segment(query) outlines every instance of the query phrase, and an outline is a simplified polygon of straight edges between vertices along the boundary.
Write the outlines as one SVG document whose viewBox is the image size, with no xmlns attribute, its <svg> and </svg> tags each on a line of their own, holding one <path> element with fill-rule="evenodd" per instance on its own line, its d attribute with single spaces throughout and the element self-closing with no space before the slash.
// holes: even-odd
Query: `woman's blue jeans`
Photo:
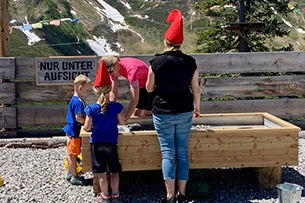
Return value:
<svg viewBox="0 0 305 203">
<path fill-rule="evenodd" d="M 158 137 L 160 145 L 162 156 L 162 168 L 163 176 L 164 180 L 173 179 L 184 180 L 188 180 L 189 171 L 188 148 L 189 139 L 191 126 L 192 126 L 192 112 L 185 112 L 187 113 L 167 114 L 153 114 L 153 118 L 154 126 L 156 130 Z"/>
</svg>

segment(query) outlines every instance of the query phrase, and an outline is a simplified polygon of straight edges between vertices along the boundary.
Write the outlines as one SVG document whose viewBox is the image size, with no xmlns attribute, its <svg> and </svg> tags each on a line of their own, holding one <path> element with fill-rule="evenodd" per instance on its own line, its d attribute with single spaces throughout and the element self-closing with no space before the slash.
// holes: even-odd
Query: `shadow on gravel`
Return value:
<svg viewBox="0 0 305 203">
<path fill-rule="evenodd" d="M 239 169 L 202 169 L 190 170 L 190 175 L 188 184 L 188 188 L 196 188 L 198 184 L 194 187 L 194 184 L 200 182 L 205 186 L 209 185 L 213 195 L 208 195 L 203 198 L 189 197 L 188 199 L 196 203 L 242 203 L 265 202 L 270 199 L 268 202 L 275 202 L 278 197 L 278 192 L 276 188 L 272 189 L 267 189 L 263 188 L 258 185 L 257 178 L 253 168 L 243 168 Z M 161 170 L 159 171 L 143 171 L 123 172 L 121 175 L 120 182 L 121 192 L 124 197 L 125 202 L 136 203 L 143 203 L 143 201 L 150 203 L 155 203 L 161 197 L 165 196 L 165 188 Z M 304 176 L 294 169 L 289 167 L 283 167 L 283 178 L 282 182 L 287 182 L 299 184 L 305 188 L 304 181 L 303 182 Z"/>
</svg>

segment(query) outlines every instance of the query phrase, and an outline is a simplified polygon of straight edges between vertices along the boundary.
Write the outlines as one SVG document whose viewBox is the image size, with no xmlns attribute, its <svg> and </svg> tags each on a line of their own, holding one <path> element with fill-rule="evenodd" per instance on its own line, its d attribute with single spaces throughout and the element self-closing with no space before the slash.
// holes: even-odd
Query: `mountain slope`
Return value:
<svg viewBox="0 0 305 203">
<path fill-rule="evenodd" d="M 101 55 L 115 53 L 123 55 L 140 54 L 151 54 L 163 51 L 163 35 L 168 26 L 166 22 L 166 18 L 169 11 L 175 8 L 180 9 L 184 16 L 184 24 L 185 38 L 182 48 L 185 53 L 192 53 L 195 49 L 195 42 L 194 42 L 196 30 L 203 29 L 206 25 L 209 19 L 194 12 L 191 7 L 197 0 L 90 0 L 75 0 L 71 1 L 65 0 L 16 0 L 10 2 L 10 13 L 12 26 L 19 26 L 19 29 L 15 28 L 10 36 L 10 56 L 41 56 L 60 55 L 64 56 L 83 55 Z M 278 38 L 273 43 L 291 42 L 294 46 L 296 50 L 302 50 L 304 46 L 303 34 L 299 33 L 297 28 L 302 28 L 302 16 L 298 14 L 292 13 L 286 20 L 293 24 L 290 37 Z M 29 31 L 25 31 L 21 28 L 25 22 L 30 24 L 53 19 L 66 19 L 68 18 L 76 18 L 80 19 L 75 24 L 68 21 L 61 21 L 59 26 L 49 25 L 45 25 L 40 29 L 33 29 Z M 37 36 L 36 40 L 28 41 L 29 34 Z M 294 4 L 298 4 L 297 0 Z"/>
</svg>

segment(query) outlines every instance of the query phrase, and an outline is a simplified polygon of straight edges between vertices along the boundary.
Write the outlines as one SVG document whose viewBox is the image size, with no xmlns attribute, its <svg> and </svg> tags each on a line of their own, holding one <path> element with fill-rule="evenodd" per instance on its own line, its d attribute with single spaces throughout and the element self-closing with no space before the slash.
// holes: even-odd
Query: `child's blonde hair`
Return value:
<svg viewBox="0 0 305 203">
<path fill-rule="evenodd" d="M 109 102 L 109 94 L 111 90 L 112 87 L 111 84 L 110 85 L 106 85 L 102 86 L 93 87 L 94 93 L 99 96 L 97 103 L 101 106 L 101 113 L 104 114 L 106 110 L 107 105 Z"/>
<path fill-rule="evenodd" d="M 76 89 L 79 85 L 83 86 L 87 84 L 91 84 L 92 82 L 90 78 L 84 75 L 80 74 L 81 75 L 76 76 L 73 82 L 74 89 Z"/>
</svg>

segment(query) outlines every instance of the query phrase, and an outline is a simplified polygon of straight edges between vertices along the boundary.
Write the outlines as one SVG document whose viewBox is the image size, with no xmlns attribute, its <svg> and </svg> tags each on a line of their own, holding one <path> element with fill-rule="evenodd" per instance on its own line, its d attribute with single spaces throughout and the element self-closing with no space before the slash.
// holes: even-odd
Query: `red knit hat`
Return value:
<svg viewBox="0 0 305 203">
<path fill-rule="evenodd" d="M 99 66 L 96 76 L 94 83 L 94 87 L 108 85 L 112 84 L 107 68 L 103 60 L 101 60 Z"/>
<path fill-rule="evenodd" d="M 169 14 L 167 18 L 167 22 L 172 22 L 172 23 L 167 30 L 164 35 L 165 38 L 171 42 L 177 44 L 181 44 L 183 41 L 183 25 L 182 14 L 180 10 L 174 9 Z"/>
</svg>

